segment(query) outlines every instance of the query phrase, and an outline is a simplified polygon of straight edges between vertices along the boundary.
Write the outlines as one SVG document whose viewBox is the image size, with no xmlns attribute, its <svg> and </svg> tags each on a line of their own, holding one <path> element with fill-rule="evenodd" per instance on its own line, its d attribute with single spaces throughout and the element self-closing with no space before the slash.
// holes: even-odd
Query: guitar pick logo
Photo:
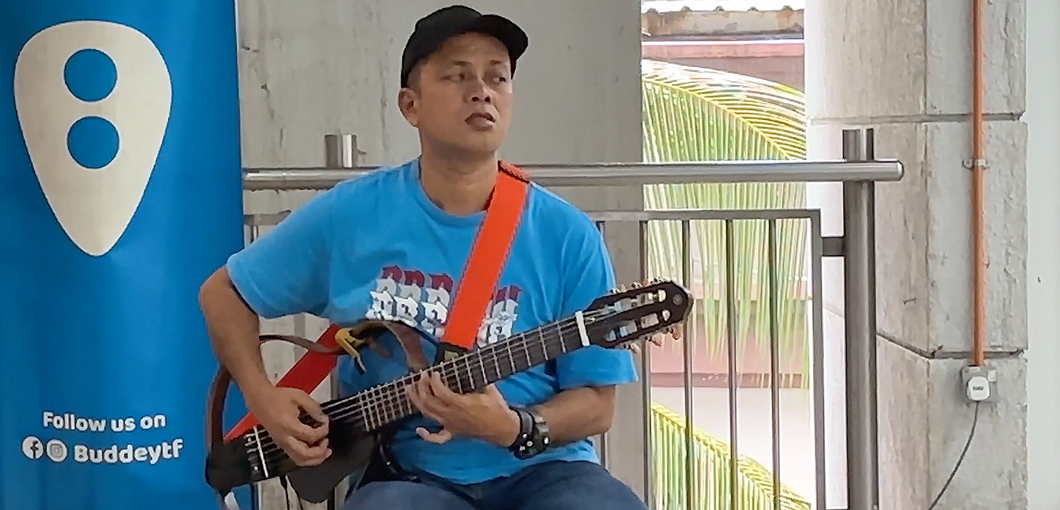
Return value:
<svg viewBox="0 0 1060 510">
<path fill-rule="evenodd" d="M 74 21 L 52 26 L 37 33 L 21 48 L 14 70 L 14 96 L 18 118 L 30 160 L 49 207 L 71 241 L 85 253 L 96 257 L 107 253 L 125 232 L 141 202 L 162 144 L 170 113 L 172 94 L 170 75 L 162 55 L 150 39 L 137 30 L 121 24 L 102 21 Z"/>
</svg>

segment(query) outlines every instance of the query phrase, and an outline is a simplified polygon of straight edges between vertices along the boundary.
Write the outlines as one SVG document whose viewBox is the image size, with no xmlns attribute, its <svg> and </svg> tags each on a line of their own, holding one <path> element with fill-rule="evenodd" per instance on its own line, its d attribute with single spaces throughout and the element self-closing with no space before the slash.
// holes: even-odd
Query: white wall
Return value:
<svg viewBox="0 0 1060 510">
<path fill-rule="evenodd" d="M 1060 48 L 1060 3 L 1054 0 L 1031 0 L 1027 6 L 1027 110 L 1024 119 L 1028 125 L 1028 220 L 1029 224 L 1028 293 L 1029 346 L 1028 353 L 1028 510 L 1055 510 L 1060 508 L 1060 441 L 1060 333 L 1060 60 L 1057 55 Z"/>
</svg>

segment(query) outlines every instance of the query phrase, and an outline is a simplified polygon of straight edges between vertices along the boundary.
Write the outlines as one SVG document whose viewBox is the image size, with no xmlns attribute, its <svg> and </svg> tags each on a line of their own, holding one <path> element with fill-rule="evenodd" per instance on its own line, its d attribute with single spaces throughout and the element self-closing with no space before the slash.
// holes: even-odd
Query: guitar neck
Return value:
<svg viewBox="0 0 1060 510">
<path fill-rule="evenodd" d="M 583 330 L 573 317 L 531 330 L 427 368 L 425 372 L 439 372 L 449 388 L 458 393 L 464 394 L 478 391 L 493 383 L 583 347 Z M 333 422 L 365 432 L 372 431 L 418 413 L 406 394 L 406 388 L 415 382 L 421 372 L 416 372 L 393 381 L 373 387 L 327 405 L 324 409 Z"/>
</svg>

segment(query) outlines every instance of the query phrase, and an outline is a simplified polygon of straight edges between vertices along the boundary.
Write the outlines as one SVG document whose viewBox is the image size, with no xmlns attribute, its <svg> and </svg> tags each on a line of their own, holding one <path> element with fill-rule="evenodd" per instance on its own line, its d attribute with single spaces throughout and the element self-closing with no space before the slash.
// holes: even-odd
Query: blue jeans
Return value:
<svg viewBox="0 0 1060 510">
<path fill-rule="evenodd" d="M 554 461 L 529 467 L 511 476 L 471 485 L 458 485 L 430 476 L 420 476 L 419 482 L 399 481 L 387 481 L 370 483 L 351 493 L 343 506 L 344 510 L 584 510 L 595 507 L 611 510 L 646 510 L 646 505 L 625 485 L 596 463 L 581 461 Z"/>
</svg>

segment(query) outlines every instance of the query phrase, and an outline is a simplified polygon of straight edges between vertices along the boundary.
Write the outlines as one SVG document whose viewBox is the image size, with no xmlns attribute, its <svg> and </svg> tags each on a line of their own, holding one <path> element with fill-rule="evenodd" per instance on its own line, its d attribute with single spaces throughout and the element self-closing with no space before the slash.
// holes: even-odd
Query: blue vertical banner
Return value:
<svg viewBox="0 0 1060 510">
<path fill-rule="evenodd" d="M 235 2 L 204 0 L 0 0 L 0 233 L 0 508 L 15 510 L 164 510 L 216 508 L 216 497 L 204 482 L 204 418 L 207 390 L 217 366 L 197 302 L 199 284 L 243 244 Z"/>
</svg>

